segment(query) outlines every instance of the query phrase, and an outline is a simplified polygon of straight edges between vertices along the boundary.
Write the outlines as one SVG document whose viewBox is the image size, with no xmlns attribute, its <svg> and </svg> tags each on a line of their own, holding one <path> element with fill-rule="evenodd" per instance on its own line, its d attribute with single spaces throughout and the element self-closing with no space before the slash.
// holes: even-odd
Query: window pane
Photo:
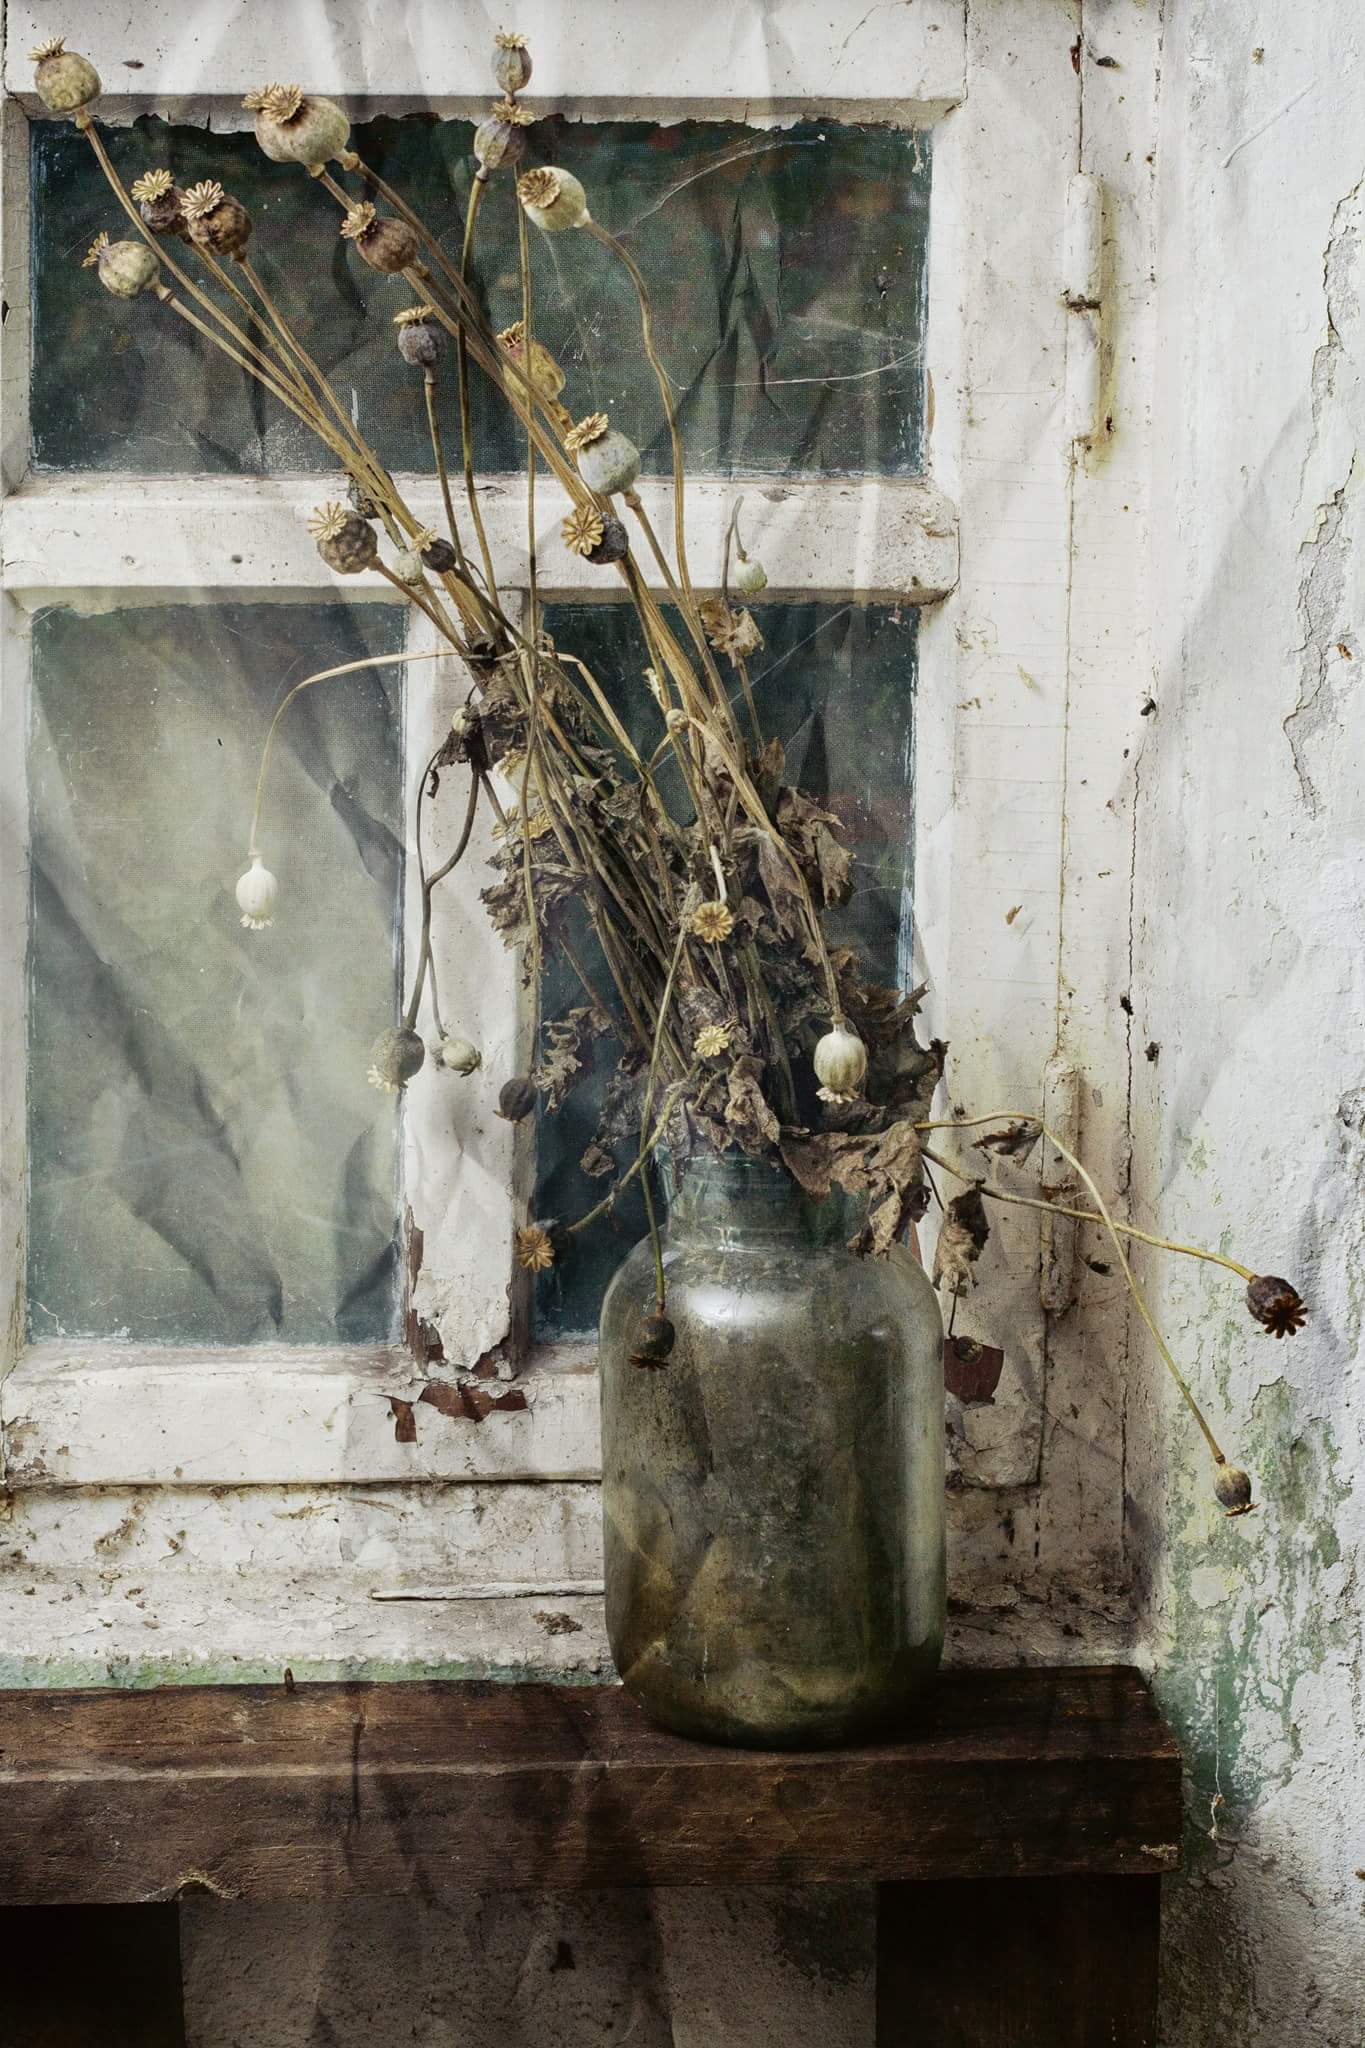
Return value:
<svg viewBox="0 0 1365 2048">
<path fill-rule="evenodd" d="M 749 664 L 764 735 L 784 741 L 789 779 L 828 803 L 844 822 L 855 857 L 853 899 L 826 923 L 833 944 L 855 944 L 873 971 L 888 983 L 909 984 L 913 724 L 917 615 L 913 609 L 808 603 L 754 606 L 767 645 Z M 646 659 L 633 607 L 603 604 L 547 606 L 545 625 L 558 646 L 571 650 L 592 669 L 634 740 L 649 752 L 659 737 L 658 713 L 642 680 Z M 632 1188 L 612 1216 L 575 1237 L 573 1257 L 540 1278 L 537 1303 L 537 1332 L 544 1338 L 595 1329 L 602 1294 L 620 1259 L 646 1229 L 643 1202 Z M 578 1163 L 596 1128 L 615 1048 L 607 1045 L 598 1072 L 574 1090 L 559 1113 L 540 1116 L 535 1214 L 572 1220 L 599 1199 L 603 1183 L 588 1180 Z M 584 998 L 571 972 L 556 960 L 546 976 L 544 1012 L 550 1019 Z"/>
<path fill-rule="evenodd" d="M 904 474 L 921 462 L 928 137 L 917 133 L 812 122 L 767 132 L 730 124 L 575 123 L 554 117 L 531 129 L 534 160 L 559 162 L 583 178 L 598 218 L 624 237 L 650 284 L 661 347 L 678 396 L 689 462 L 699 472 Z M 85 142 L 68 122 L 32 124 L 34 237 L 33 451 L 37 467 L 147 472 L 327 469 L 336 465 L 304 429 L 173 314 L 148 300 L 114 302 L 79 262 L 97 231 L 120 232 L 118 208 Z M 169 164 L 181 186 L 218 176 L 254 215 L 251 257 L 282 305 L 300 316 L 308 344 L 392 469 L 427 469 L 430 460 L 420 378 L 398 359 L 389 318 L 411 299 L 403 281 L 381 278 L 339 240 L 334 203 L 302 172 L 266 162 L 250 133 L 218 135 L 150 120 L 105 133 L 126 184 L 147 168 Z M 649 471 L 670 467 L 654 376 L 641 355 L 636 299 L 618 262 L 586 235 L 533 236 L 538 332 L 570 376 L 563 400 L 577 417 L 601 407 L 641 445 Z M 384 116 L 355 131 L 359 151 L 408 197 L 450 251 L 459 251 L 471 164 L 469 123 Z M 512 175 L 492 176 L 480 217 L 476 270 L 495 327 L 521 313 Z M 501 411 L 474 370 L 479 465 L 489 471 L 516 468 L 519 456 Z M 446 380 L 447 433 L 457 435 L 452 376 Z"/>
<path fill-rule="evenodd" d="M 29 1332 L 175 1343 L 383 1341 L 397 1316 L 397 1122 L 392 1102 L 366 1085 L 367 1048 L 394 1016 L 402 859 L 402 775 L 399 671 L 363 672 L 308 691 L 285 714 L 272 759 L 260 843 L 282 886 L 273 928 L 244 931 L 235 901 L 264 732 L 283 686 L 318 668 L 398 647 L 404 615 L 389 606 L 198 605 L 118 610 L 94 617 L 53 610 L 35 621 L 31 777 L 33 866 L 31 981 Z"/>
</svg>

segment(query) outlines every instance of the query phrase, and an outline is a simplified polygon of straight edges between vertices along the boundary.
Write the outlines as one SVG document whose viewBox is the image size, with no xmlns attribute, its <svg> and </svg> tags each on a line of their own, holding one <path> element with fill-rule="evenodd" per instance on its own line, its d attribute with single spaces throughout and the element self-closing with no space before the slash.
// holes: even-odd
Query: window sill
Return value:
<svg viewBox="0 0 1365 2048">
<path fill-rule="evenodd" d="M 463 1413 L 450 1397 L 431 1398 L 431 1389 L 456 1382 L 421 1376 L 401 1350 L 281 1348 L 233 1351 L 198 1348 L 137 1349 L 120 1345 L 49 1342 L 30 1347 L 0 1388 L 0 1441 L 10 1488 L 181 1486 L 361 1485 L 402 1481 L 510 1482 L 597 1481 L 600 1471 L 596 1354 L 591 1343 L 546 1347 L 516 1381 L 463 1381 L 472 1394 Z M 480 1415 L 481 1396 L 518 1402 Z"/>
</svg>

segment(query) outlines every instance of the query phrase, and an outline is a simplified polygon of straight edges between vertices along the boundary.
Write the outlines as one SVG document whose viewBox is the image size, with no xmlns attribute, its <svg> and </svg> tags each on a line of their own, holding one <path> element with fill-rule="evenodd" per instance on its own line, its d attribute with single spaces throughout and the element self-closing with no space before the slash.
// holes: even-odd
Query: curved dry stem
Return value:
<svg viewBox="0 0 1365 2048">
<path fill-rule="evenodd" d="M 1175 1361 L 1153 1317 L 1126 1255 L 1120 1233 L 1092 1176 L 1054 1131 L 1039 1119 L 1016 1109 L 968 1119 L 931 1121 L 914 1125 L 917 1131 L 950 1128 L 974 1128 L 985 1124 L 1024 1120 L 1037 1123 L 1044 1137 L 1079 1176 L 1091 1194 L 1104 1227 L 1109 1235 L 1133 1300 L 1169 1372 L 1205 1439 L 1215 1463 L 1225 1465 L 1226 1459 L 1193 1393 Z"/>
<path fill-rule="evenodd" d="M 385 665 L 402 665 L 416 661 L 449 658 L 449 651 L 444 648 L 418 652 L 387 654 L 355 660 L 309 675 L 289 689 L 274 714 L 264 743 L 257 781 L 248 846 L 248 858 L 256 857 L 259 852 L 257 841 L 267 769 L 276 731 L 286 711 L 300 693 L 319 683 L 352 673 Z"/>
</svg>

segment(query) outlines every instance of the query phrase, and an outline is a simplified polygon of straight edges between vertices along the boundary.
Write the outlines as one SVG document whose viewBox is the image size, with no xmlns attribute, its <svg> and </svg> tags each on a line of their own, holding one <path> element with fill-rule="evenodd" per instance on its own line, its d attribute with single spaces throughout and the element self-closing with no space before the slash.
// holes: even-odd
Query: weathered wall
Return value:
<svg viewBox="0 0 1365 2048">
<path fill-rule="evenodd" d="M 1178 0 L 1168 10 L 1164 52 L 1153 584 L 1158 704 L 1140 764 L 1134 1035 L 1161 1048 L 1155 1063 L 1138 1062 L 1134 1132 L 1136 1217 L 1298 1278 L 1313 1310 L 1306 1331 L 1280 1345 L 1249 1323 L 1232 1276 L 1189 1264 L 1146 1265 L 1166 1332 L 1228 1428 L 1227 1448 L 1256 1474 L 1261 1504 L 1254 1517 L 1225 1522 L 1210 1505 L 1208 1460 L 1152 1373 L 1130 1422 L 1126 1482 L 1146 1653 L 1191 1762 L 1188 1872 L 1169 1887 L 1164 2048 L 1223 2041 L 1356 2048 L 1365 2036 L 1360 1547 L 1365 1511 L 1360 1357 L 1365 1178 L 1365 693 L 1365 457 L 1365 21 L 1351 0 L 1273 11 L 1252 0 Z"/>
</svg>

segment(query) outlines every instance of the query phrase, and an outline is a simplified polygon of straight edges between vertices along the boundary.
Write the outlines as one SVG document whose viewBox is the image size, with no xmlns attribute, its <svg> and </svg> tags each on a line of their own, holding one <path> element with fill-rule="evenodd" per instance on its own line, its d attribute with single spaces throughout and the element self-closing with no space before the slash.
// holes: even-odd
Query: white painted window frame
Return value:
<svg viewBox="0 0 1365 2048">
<path fill-rule="evenodd" d="M 773 124 L 804 115 L 935 126 L 929 281 L 930 477 L 921 481 L 763 483 L 750 491 L 747 534 L 779 595 L 920 604 L 915 842 L 917 961 L 931 984 L 930 1028 L 952 1027 L 954 1090 L 977 1103 L 1033 1101 L 1082 976 L 1070 958 L 1062 905 L 1068 889 L 1083 890 L 1092 933 L 1125 927 L 1123 822 L 1089 817 L 1083 859 L 1069 845 L 1067 746 L 1077 639 L 1073 525 L 1087 476 L 1065 425 L 1069 319 L 1059 286 L 1063 193 L 1081 163 L 1078 0 L 1043 9 L 1033 0 L 919 0 L 914 8 L 850 10 L 847 32 L 824 0 L 731 9 L 723 34 L 684 0 L 651 0 L 647 37 L 638 4 L 599 0 L 588 10 L 525 0 L 514 11 L 536 54 L 531 102 L 593 118 L 731 118 Z M 36 111 L 26 49 L 53 26 L 47 4 L 7 9 L 3 143 L 6 325 L 2 383 L 4 660 L 0 728 L 6 783 L 0 931 L 4 1299 L 15 1304 L 0 1394 L 0 1436 L 11 1485 L 58 1486 L 594 1478 L 597 1403 L 590 1357 L 570 1349 L 538 1358 L 521 1383 L 528 1407 L 466 1430 L 424 1410 L 416 1444 L 397 1444 L 390 1401 L 422 1391 L 408 1356 L 350 1350 L 209 1352 L 47 1344 L 22 1350 L 23 1085 L 27 624 L 39 606 L 177 596 L 323 598 L 338 588 L 302 529 L 314 479 L 33 478 L 27 474 L 27 117 Z M 485 103 L 462 89 L 487 74 L 489 29 L 437 0 L 409 0 L 397 35 L 393 8 L 270 8 L 218 0 L 211 100 L 183 8 L 152 1 L 86 0 L 72 34 L 106 78 L 109 118 L 147 111 L 232 125 L 242 92 L 266 76 L 299 77 L 367 112 L 421 106 L 468 116 Z M 439 1325 L 451 1367 L 470 1364 L 506 1334 L 511 1210 L 528 1172 L 479 1077 L 464 1096 L 479 1139 L 455 1155 L 414 1087 L 406 1121 L 407 1195 L 426 1242 L 415 1307 Z M 1110 1416 L 1082 1367 L 1088 1309 L 1063 1340 L 1049 1335 L 1027 1254 L 992 1298 L 993 1330 L 1011 1365 L 996 1406 L 956 1417 L 955 1463 L 970 1498 L 1036 1488 L 1046 1451 L 1044 1388 L 1050 1382 L 1100 1448 L 1059 1536 L 1105 1558 L 1115 1547 Z M 436 943 L 475 966 L 460 1001 L 460 1023 L 489 1049 L 515 1031 L 512 969 L 470 893 L 445 900 Z M 439 733 L 457 685 L 439 663 L 407 670 L 409 757 Z M 506 478 L 489 486 L 490 537 L 510 589 L 525 553 L 522 483 Z M 693 567 L 718 563 L 732 484 L 700 478 L 689 491 Z M 1137 110 L 1098 153 L 1119 195 L 1130 191 Z M 1083 1049 L 1088 1079 L 1113 1077 L 1121 1052 L 1098 1026 Z M 574 559 L 548 546 L 549 599 L 588 588 Z M 1148 26 L 1125 4 L 1112 17 L 1138 65 L 1149 62 Z M 1119 1108 L 1092 1110 L 1092 1135 L 1117 1158 L 1125 1137 Z M 983 1551 L 997 1539 L 998 1516 L 970 1508 L 958 1539 Z M 1142 496 L 1138 481 L 1110 475 L 1091 497 Z M 1142 649 L 1111 688 L 1134 691 Z M 430 486 L 413 480 L 412 503 L 436 511 Z"/>
</svg>

